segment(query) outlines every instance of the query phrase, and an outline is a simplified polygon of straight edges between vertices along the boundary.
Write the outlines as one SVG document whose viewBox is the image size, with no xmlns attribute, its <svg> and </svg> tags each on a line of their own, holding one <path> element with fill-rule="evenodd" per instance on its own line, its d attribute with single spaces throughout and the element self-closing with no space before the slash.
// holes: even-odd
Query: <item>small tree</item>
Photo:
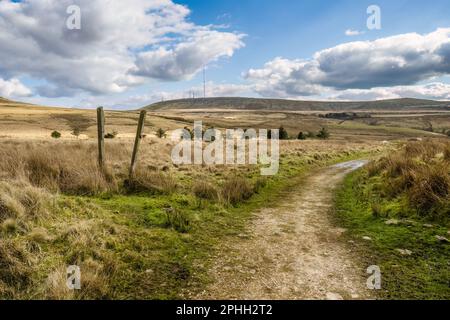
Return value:
<svg viewBox="0 0 450 320">
<path fill-rule="evenodd" d="M 327 129 L 328 128 L 322 128 L 317 135 L 317 138 L 322 139 L 328 139 L 330 137 L 330 133 L 329 132 Z"/>
<path fill-rule="evenodd" d="M 51 134 L 51 137 L 55 139 L 57 139 L 61 138 L 61 133 L 57 131 L 53 131 Z"/>
<path fill-rule="evenodd" d="M 72 132 L 72 136 L 73 135 L 78 138 L 80 136 L 81 132 L 80 128 L 76 127 L 75 127 Z"/>
<path fill-rule="evenodd" d="M 161 128 L 159 128 L 156 132 L 156 136 L 159 138 L 165 138 L 166 136 L 166 131 Z"/>
<path fill-rule="evenodd" d="M 306 134 L 304 132 L 300 132 L 298 135 L 298 140 L 306 140 L 307 138 Z"/>
<path fill-rule="evenodd" d="M 288 140 L 289 138 L 288 132 L 287 132 L 283 126 L 282 125 L 279 129 L 279 139 L 282 140 Z"/>
</svg>

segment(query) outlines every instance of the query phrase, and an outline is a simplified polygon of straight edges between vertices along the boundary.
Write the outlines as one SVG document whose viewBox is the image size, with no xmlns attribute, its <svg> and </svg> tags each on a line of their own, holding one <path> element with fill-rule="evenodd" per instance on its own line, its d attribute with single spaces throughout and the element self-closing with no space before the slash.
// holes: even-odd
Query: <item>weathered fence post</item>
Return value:
<svg viewBox="0 0 450 320">
<path fill-rule="evenodd" d="M 146 115 L 146 111 L 144 110 L 142 111 L 141 111 L 137 130 L 135 142 L 132 157 L 130 169 L 129 174 L 129 179 L 131 180 L 133 176 L 135 170 L 140 142 L 142 138 L 142 135 L 144 127 Z"/>
<path fill-rule="evenodd" d="M 103 107 L 99 107 L 98 109 L 97 107 L 97 116 L 98 138 L 98 160 L 100 168 L 104 169 L 105 161 L 105 145 L 104 140 L 105 130 L 104 128 L 105 124 L 105 120 Z"/>
</svg>

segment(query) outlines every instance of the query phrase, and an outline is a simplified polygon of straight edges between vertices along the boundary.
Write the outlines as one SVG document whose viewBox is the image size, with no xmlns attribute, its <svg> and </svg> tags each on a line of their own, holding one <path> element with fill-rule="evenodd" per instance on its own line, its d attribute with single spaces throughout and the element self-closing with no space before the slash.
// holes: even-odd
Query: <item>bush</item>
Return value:
<svg viewBox="0 0 450 320">
<path fill-rule="evenodd" d="M 75 127 L 72 132 L 72 136 L 73 135 L 78 138 L 79 137 L 81 133 L 81 129 L 77 127 Z"/>
<path fill-rule="evenodd" d="M 51 134 L 51 137 L 55 139 L 57 139 L 61 138 L 61 133 L 57 131 L 53 131 Z"/>
<path fill-rule="evenodd" d="M 234 176 L 225 181 L 222 187 L 222 192 L 221 192 L 223 199 L 227 204 L 236 205 L 243 201 L 247 200 L 254 194 L 254 189 L 248 180 L 245 179 L 245 178 Z"/>
<path fill-rule="evenodd" d="M 328 128 L 322 128 L 317 135 L 317 138 L 322 139 L 328 139 L 330 137 L 330 133 L 329 132 L 327 129 Z"/>
<path fill-rule="evenodd" d="M 285 128 L 282 125 L 279 129 L 279 139 L 282 140 L 287 140 L 289 139 L 289 135 Z"/>
<path fill-rule="evenodd" d="M 166 136 L 166 131 L 161 128 L 159 128 L 156 132 L 156 136 L 159 138 L 165 138 Z"/>
<path fill-rule="evenodd" d="M 307 135 L 303 132 L 300 132 L 298 135 L 297 139 L 300 140 L 305 140 L 307 139 Z"/>
</svg>

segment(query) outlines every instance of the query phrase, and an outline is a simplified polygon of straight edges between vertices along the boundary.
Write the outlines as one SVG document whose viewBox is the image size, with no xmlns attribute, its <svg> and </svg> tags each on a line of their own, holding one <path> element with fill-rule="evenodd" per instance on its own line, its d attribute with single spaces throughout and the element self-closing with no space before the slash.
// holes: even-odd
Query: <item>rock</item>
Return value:
<svg viewBox="0 0 450 320">
<path fill-rule="evenodd" d="M 387 225 L 397 225 L 401 222 L 399 220 L 395 219 L 391 219 L 387 221 L 384 223 Z"/>
<path fill-rule="evenodd" d="M 329 300 L 343 300 L 343 297 L 340 295 L 336 293 L 328 292 L 326 295 L 326 299 Z"/>
<path fill-rule="evenodd" d="M 396 249 L 396 251 L 400 253 L 400 254 L 404 256 L 408 256 L 412 255 L 413 252 L 409 250 L 405 249 Z"/>
<path fill-rule="evenodd" d="M 450 241 L 446 238 L 442 236 L 437 235 L 436 238 L 439 242 L 445 243 L 449 243 Z"/>
<path fill-rule="evenodd" d="M 372 238 L 368 237 L 369 236 L 365 236 L 361 239 L 368 241 L 372 241 Z"/>
<path fill-rule="evenodd" d="M 423 224 L 423 227 L 428 228 L 433 228 L 434 226 L 430 224 Z"/>
</svg>

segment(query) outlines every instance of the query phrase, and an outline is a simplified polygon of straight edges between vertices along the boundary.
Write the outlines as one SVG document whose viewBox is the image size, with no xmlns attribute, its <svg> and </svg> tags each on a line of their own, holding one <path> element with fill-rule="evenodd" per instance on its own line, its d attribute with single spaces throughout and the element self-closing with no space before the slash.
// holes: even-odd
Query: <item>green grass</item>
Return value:
<svg viewBox="0 0 450 320">
<path fill-rule="evenodd" d="M 177 194 L 161 196 L 133 195 L 114 195 L 106 197 L 86 198 L 106 210 L 116 226 L 130 234 L 121 238 L 121 242 L 112 248 L 121 270 L 111 281 L 115 298 L 171 299 L 182 298 L 185 290 L 196 292 L 201 291 L 209 280 L 207 273 L 213 254 L 217 251 L 221 242 L 230 237 L 237 239 L 238 235 L 242 234 L 253 212 L 259 208 L 274 205 L 282 192 L 289 188 L 298 187 L 305 176 L 310 170 L 334 163 L 362 157 L 366 154 L 353 153 L 317 160 L 309 165 L 301 157 L 287 157 L 282 160 L 280 174 L 266 181 L 261 189 L 249 200 L 234 206 L 225 206 L 214 201 L 197 199 L 193 194 Z M 166 224 L 165 209 L 169 207 L 181 211 L 190 220 L 190 228 L 188 232 L 178 232 Z M 255 170 L 248 178 L 254 182 L 259 177 Z"/>
<path fill-rule="evenodd" d="M 45 216 L 35 221 L 32 217 L 17 221 L 18 230 L 1 225 L 0 259 L 11 261 L 10 265 L 0 265 L 0 269 L 5 275 L 0 283 L 0 298 L 24 299 L 179 299 L 203 290 L 208 282 L 208 271 L 214 255 L 219 252 L 221 243 L 225 241 L 239 241 L 255 210 L 277 204 L 281 194 L 288 189 L 299 188 L 305 176 L 314 170 L 334 163 L 367 156 L 367 154 L 355 152 L 333 153 L 326 154 L 296 155 L 282 156 L 279 174 L 261 182 L 258 167 L 240 171 L 251 183 L 260 185 L 258 190 L 250 199 L 232 206 L 216 200 L 204 200 L 195 197 L 190 187 L 194 179 L 178 179 L 180 186 L 173 194 L 129 194 L 111 193 L 95 196 L 75 196 L 61 194 L 53 198 L 48 194 L 54 201 Z M 68 292 L 65 283 L 65 272 L 68 265 L 80 265 L 83 290 Z M 224 177 L 220 176 L 211 177 L 211 182 L 220 186 Z"/>
<path fill-rule="evenodd" d="M 348 237 L 355 242 L 355 249 L 361 256 L 367 266 L 377 265 L 381 268 L 382 276 L 382 289 L 378 292 L 380 299 L 450 299 L 450 244 L 441 243 L 436 239 L 436 235 L 449 237 L 448 231 L 450 227 L 447 222 L 427 221 L 413 215 L 405 219 L 399 218 L 399 225 L 386 225 L 387 217 L 376 217 L 373 212 L 369 193 L 363 191 L 368 189 L 367 183 L 374 183 L 364 179 L 363 171 L 358 171 L 348 176 L 336 197 L 336 213 L 337 223 L 349 230 Z M 400 197 L 383 203 L 381 211 L 392 218 L 410 209 L 405 208 L 405 201 Z M 412 251 L 411 256 L 403 256 L 396 249 L 404 249 Z M 372 241 L 365 241 L 361 239 L 365 236 L 371 237 Z M 432 227 L 426 227 L 429 223 Z"/>
</svg>

